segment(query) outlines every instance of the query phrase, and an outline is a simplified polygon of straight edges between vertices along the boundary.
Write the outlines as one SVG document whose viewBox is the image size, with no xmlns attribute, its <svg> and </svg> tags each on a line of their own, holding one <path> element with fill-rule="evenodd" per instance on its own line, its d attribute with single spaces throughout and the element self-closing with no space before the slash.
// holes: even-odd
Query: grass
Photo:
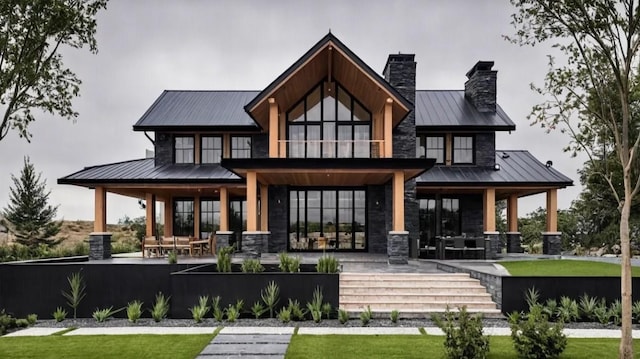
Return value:
<svg viewBox="0 0 640 359">
<path fill-rule="evenodd" d="M 110 358 L 134 358 L 175 359 L 183 358 L 194 359 L 212 339 L 214 335 L 152 335 L 64 336 L 24 337 L 0 337 L 0 358 L 22 359 L 27 358 L 56 358 L 76 359 L 93 358 L 97 359 Z"/>
<path fill-rule="evenodd" d="M 443 346 L 444 336 L 408 335 L 388 335 L 384 336 L 368 335 L 328 335 L 324 336 L 310 335 L 294 335 L 285 357 L 286 359 L 341 358 L 382 358 L 386 359 L 415 358 L 444 358 Z M 603 358 L 617 358 L 619 339 L 590 339 L 569 339 L 567 349 L 561 357 L 563 359 L 579 359 L 592 357 Z M 511 359 L 517 357 L 512 344 L 510 337 L 491 337 L 489 359 Z M 640 340 L 634 340 L 634 347 L 640 346 Z M 640 358 L 640 353 L 635 353 L 634 358 Z"/>
<path fill-rule="evenodd" d="M 503 261 L 498 263 L 507 269 L 512 276 L 608 276 L 619 277 L 621 272 L 620 265 L 616 264 L 592 261 L 568 260 L 539 259 L 528 261 Z M 640 277 L 640 267 L 632 267 L 632 275 L 635 277 Z"/>
</svg>

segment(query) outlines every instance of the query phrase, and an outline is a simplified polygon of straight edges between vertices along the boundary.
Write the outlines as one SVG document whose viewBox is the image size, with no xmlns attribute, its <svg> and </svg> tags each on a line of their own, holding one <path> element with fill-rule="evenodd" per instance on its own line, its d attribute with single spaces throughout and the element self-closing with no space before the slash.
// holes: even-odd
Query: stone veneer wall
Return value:
<svg viewBox="0 0 640 359">
<path fill-rule="evenodd" d="M 167 165 L 173 163 L 173 138 L 172 134 L 168 133 L 160 132 L 156 132 L 155 137 L 155 166 Z"/>
<path fill-rule="evenodd" d="M 387 253 L 387 235 L 388 231 L 386 223 L 387 223 L 388 214 L 386 210 L 385 211 L 387 200 L 386 202 L 385 186 L 367 186 L 367 209 L 368 231 L 367 236 L 369 253 Z"/>
<path fill-rule="evenodd" d="M 268 134 L 260 134 L 252 136 L 252 158 L 268 158 L 268 149 L 269 143 Z"/>
<path fill-rule="evenodd" d="M 482 167 L 488 167 L 493 168 L 495 161 L 495 132 L 489 132 L 487 133 L 479 133 L 475 134 L 475 161 L 477 166 Z"/>
<path fill-rule="evenodd" d="M 496 112 L 496 93 L 497 71 L 486 69 L 478 69 L 476 64 L 474 66 L 473 73 L 465 84 L 465 97 L 471 101 L 480 112 Z"/>
<path fill-rule="evenodd" d="M 485 286 L 492 299 L 497 305 L 498 309 L 502 309 L 502 276 L 487 273 L 467 268 L 463 268 L 455 266 L 440 261 L 436 263 L 438 271 L 440 270 L 451 273 L 467 273 L 472 277 L 470 278 L 478 279 L 483 286 Z"/>
<path fill-rule="evenodd" d="M 271 234 L 269 239 L 268 252 L 273 253 L 283 252 L 287 250 L 288 229 L 289 203 L 288 198 L 289 195 L 287 186 L 275 186 L 271 185 L 268 192 L 269 202 L 269 230 Z"/>
</svg>

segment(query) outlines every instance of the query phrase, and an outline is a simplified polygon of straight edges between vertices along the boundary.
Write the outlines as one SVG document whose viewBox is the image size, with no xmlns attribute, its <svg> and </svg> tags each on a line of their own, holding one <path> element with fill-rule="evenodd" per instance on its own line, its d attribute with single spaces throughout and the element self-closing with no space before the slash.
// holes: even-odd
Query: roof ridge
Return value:
<svg viewBox="0 0 640 359">
<path fill-rule="evenodd" d="M 220 89 L 214 90 L 192 90 L 194 89 L 186 90 L 175 90 L 165 89 L 164 92 L 260 92 L 260 90 L 218 90 Z"/>
</svg>

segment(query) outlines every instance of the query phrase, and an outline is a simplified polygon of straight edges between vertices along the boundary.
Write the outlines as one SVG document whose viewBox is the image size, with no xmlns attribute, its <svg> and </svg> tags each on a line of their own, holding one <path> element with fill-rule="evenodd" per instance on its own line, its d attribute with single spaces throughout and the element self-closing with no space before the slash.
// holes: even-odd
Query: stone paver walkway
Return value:
<svg viewBox="0 0 640 359">
<path fill-rule="evenodd" d="M 224 328 L 220 332 L 200 354 L 197 358 L 203 359 L 238 358 L 283 359 L 294 331 L 294 327 L 280 328 Z"/>
</svg>

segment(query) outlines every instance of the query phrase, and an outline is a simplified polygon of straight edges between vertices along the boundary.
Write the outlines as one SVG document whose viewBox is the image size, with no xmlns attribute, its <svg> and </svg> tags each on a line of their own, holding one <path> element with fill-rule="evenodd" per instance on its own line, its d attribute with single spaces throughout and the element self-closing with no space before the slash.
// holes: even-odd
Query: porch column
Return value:
<svg viewBox="0 0 640 359">
<path fill-rule="evenodd" d="M 401 171 L 395 171 L 393 179 L 393 231 L 405 231 L 404 222 L 405 217 L 404 214 L 404 173 Z"/>
<path fill-rule="evenodd" d="M 508 197 L 507 206 L 507 222 L 508 230 L 506 234 L 507 238 L 507 253 L 522 253 L 523 251 L 521 244 L 521 234 L 518 230 L 518 197 L 516 194 L 512 194 Z"/>
<path fill-rule="evenodd" d="M 106 218 L 106 191 L 104 187 L 99 186 L 95 188 L 95 199 L 94 222 L 94 232 L 106 232 L 107 227 Z"/>
<path fill-rule="evenodd" d="M 220 231 L 228 231 L 229 227 L 228 226 L 229 218 L 228 213 L 229 215 L 229 210 L 228 189 L 225 187 L 221 187 L 220 190 Z"/>
<path fill-rule="evenodd" d="M 248 171 L 246 176 L 247 186 L 246 192 L 247 204 L 247 231 L 257 231 L 257 177 L 255 171 Z"/>
<path fill-rule="evenodd" d="M 384 108 L 384 116 L 383 120 L 384 132 L 384 157 L 389 158 L 393 157 L 392 126 L 392 108 L 393 100 L 390 98 L 388 98 L 385 103 Z"/>
<path fill-rule="evenodd" d="M 193 237 L 197 239 L 200 239 L 200 210 L 201 212 L 200 203 L 200 197 L 195 195 L 194 200 L 194 222 Z"/>
<path fill-rule="evenodd" d="M 483 214 L 485 245 L 485 255 L 487 259 L 495 259 L 499 251 L 499 234 L 496 230 L 495 219 L 495 188 L 486 188 L 483 193 Z"/>
<path fill-rule="evenodd" d="M 279 157 L 279 134 L 278 127 L 278 107 L 275 98 L 268 98 L 269 108 L 269 158 L 275 158 Z"/>
<path fill-rule="evenodd" d="M 393 196 L 393 220 L 392 231 L 389 232 L 387 240 L 387 251 L 389 264 L 407 264 L 409 255 L 409 233 L 405 230 L 404 217 L 405 198 L 404 194 L 405 184 L 405 179 L 403 171 L 395 171 L 393 175 L 393 188 L 392 192 Z"/>
<path fill-rule="evenodd" d="M 165 198 L 164 205 L 164 236 L 169 237 L 173 236 L 173 210 L 172 199 L 169 195 Z"/>
<path fill-rule="evenodd" d="M 557 189 L 554 188 L 547 191 L 546 194 L 546 232 L 542 232 L 543 242 L 543 253 L 551 255 L 560 255 L 562 250 L 562 243 L 561 234 L 557 229 Z"/>
<path fill-rule="evenodd" d="M 264 232 L 268 230 L 268 185 L 260 184 L 260 205 L 261 203 L 260 212 L 260 230 Z"/>
<path fill-rule="evenodd" d="M 150 193 L 145 193 L 146 217 L 146 237 L 151 237 L 156 235 L 155 231 L 156 225 L 156 216 L 155 205 L 156 199 L 154 194 Z"/>
</svg>

